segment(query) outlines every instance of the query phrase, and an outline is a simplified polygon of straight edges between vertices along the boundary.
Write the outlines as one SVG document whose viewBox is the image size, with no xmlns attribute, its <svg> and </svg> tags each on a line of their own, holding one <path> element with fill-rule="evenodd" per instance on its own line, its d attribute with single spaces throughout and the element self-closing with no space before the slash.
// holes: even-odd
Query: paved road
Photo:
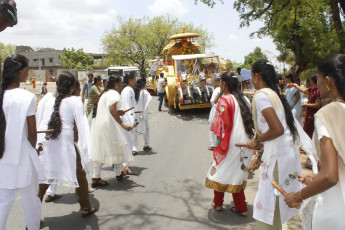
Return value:
<svg viewBox="0 0 345 230">
<path fill-rule="evenodd" d="M 72 189 L 64 187 L 59 187 L 57 192 L 63 194 L 62 198 L 53 203 L 43 203 L 42 216 L 44 223 L 43 229 L 57 230 L 82 229 L 102 230 L 115 229 L 239 229 L 255 229 L 255 224 L 252 215 L 252 207 L 258 182 L 257 175 L 252 175 L 245 190 L 250 216 L 245 218 L 230 212 L 229 207 L 232 198 L 231 194 L 226 194 L 225 199 L 226 209 L 221 212 L 215 211 L 211 206 L 213 191 L 204 186 L 205 175 L 212 161 L 212 153 L 206 149 L 209 145 L 208 136 L 208 116 L 209 110 L 184 111 L 176 112 L 164 108 L 162 112 L 157 112 L 158 104 L 157 97 L 153 97 L 150 107 L 150 119 L 151 139 L 153 150 L 149 152 L 140 151 L 131 167 L 139 172 L 139 176 L 127 176 L 121 181 L 117 181 L 111 167 L 106 165 L 103 169 L 102 177 L 110 182 L 110 186 L 96 190 L 90 197 L 92 203 L 101 209 L 93 216 L 82 218 L 78 212 L 79 208 L 76 195 Z M 25 221 L 20 200 L 18 196 L 8 220 L 8 229 L 25 229 Z M 289 222 L 289 229 L 300 229 L 300 219 L 298 217 Z M 139 147 L 141 150 L 143 141 L 140 135 Z M 93 168 L 91 163 L 88 168 Z"/>
</svg>

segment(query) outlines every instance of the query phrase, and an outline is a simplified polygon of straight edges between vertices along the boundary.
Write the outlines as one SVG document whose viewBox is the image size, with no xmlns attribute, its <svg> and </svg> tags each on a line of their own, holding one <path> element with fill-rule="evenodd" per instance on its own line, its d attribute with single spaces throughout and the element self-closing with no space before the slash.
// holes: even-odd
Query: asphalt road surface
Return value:
<svg viewBox="0 0 345 230">
<path fill-rule="evenodd" d="M 58 193 L 64 196 L 52 203 L 42 203 L 42 209 L 43 229 L 58 230 L 77 230 L 90 229 L 94 230 L 123 229 L 216 229 L 255 229 L 255 222 L 252 216 L 253 203 L 258 183 L 258 175 L 251 174 L 245 192 L 248 204 L 249 217 L 243 217 L 230 211 L 229 207 L 232 200 L 231 194 L 225 194 L 224 210 L 220 212 L 215 211 L 211 206 L 214 192 L 204 186 L 205 177 L 208 169 L 213 159 L 212 152 L 207 150 L 209 146 L 208 133 L 208 119 L 209 109 L 181 111 L 172 111 L 165 107 L 162 112 L 158 112 L 158 97 L 153 97 L 150 107 L 150 123 L 152 152 L 142 152 L 143 138 L 139 135 L 139 152 L 131 166 L 133 170 L 138 171 L 138 176 L 125 176 L 122 181 L 117 181 L 110 165 L 103 166 L 102 178 L 108 180 L 110 185 L 97 190 L 90 195 L 91 203 L 100 209 L 97 213 L 86 218 L 82 218 L 79 212 L 79 205 L 73 189 L 66 187 L 58 187 Z M 25 220 L 20 197 L 18 195 L 7 222 L 7 230 L 25 229 Z M 300 217 L 295 217 L 283 229 L 301 229 L 301 222 Z M 88 166 L 92 170 L 92 162 Z"/>
</svg>

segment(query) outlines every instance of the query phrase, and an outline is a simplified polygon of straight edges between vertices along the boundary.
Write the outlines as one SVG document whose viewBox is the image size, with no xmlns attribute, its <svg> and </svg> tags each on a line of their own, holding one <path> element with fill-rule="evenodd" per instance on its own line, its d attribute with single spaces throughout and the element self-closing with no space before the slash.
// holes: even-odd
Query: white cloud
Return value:
<svg viewBox="0 0 345 230">
<path fill-rule="evenodd" d="M 170 15 L 178 16 L 182 16 L 186 14 L 189 10 L 188 9 L 185 5 L 182 4 L 180 0 L 155 0 L 153 4 L 148 6 L 150 13 L 156 16 L 171 14 Z"/>
<path fill-rule="evenodd" d="M 230 40 L 236 41 L 240 41 L 239 37 L 233 34 L 232 34 L 227 38 Z"/>
<path fill-rule="evenodd" d="M 116 10 L 111 7 L 112 0 L 58 0 L 37 0 L 35 1 L 17 1 L 18 15 L 18 25 L 3 32 L 2 42 L 18 45 L 27 45 L 37 47 L 49 47 L 61 49 L 65 47 L 68 48 L 72 47 L 81 48 L 88 52 L 99 52 L 100 42 L 103 32 L 113 24 L 116 14 Z"/>
</svg>

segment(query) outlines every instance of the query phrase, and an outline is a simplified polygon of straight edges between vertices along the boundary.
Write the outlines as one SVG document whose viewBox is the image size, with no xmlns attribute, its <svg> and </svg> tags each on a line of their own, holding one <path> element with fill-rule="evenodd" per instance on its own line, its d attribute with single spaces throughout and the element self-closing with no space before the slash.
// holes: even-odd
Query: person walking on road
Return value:
<svg viewBox="0 0 345 230">
<path fill-rule="evenodd" d="M 165 89 L 166 83 L 164 78 L 164 74 L 162 71 L 160 74 L 160 78 L 158 79 L 157 86 L 157 91 L 159 98 L 159 106 L 158 111 L 162 111 L 161 106 L 162 108 L 163 101 L 165 94 Z"/>
<path fill-rule="evenodd" d="M 71 97 L 74 91 L 76 78 L 68 72 L 64 72 L 58 76 L 57 85 L 57 95 L 54 99 L 54 105 L 50 120 L 48 124 L 48 129 L 53 129 L 53 131 L 47 135 L 47 140 L 40 156 L 40 160 L 43 166 L 47 179 L 40 181 L 38 196 L 42 200 L 50 184 L 59 184 L 71 187 L 77 188 L 78 199 L 81 209 L 80 213 L 84 217 L 88 216 L 96 212 L 96 208 L 90 205 L 88 190 L 88 183 L 86 178 L 86 174 L 84 170 L 86 162 L 85 155 L 80 152 L 74 143 L 79 142 L 86 146 L 86 140 L 80 140 L 85 138 L 84 133 L 85 126 L 83 116 L 83 106 L 79 97 Z M 45 106 L 49 106 L 50 103 L 45 103 Z M 81 149 L 88 150 L 85 146 Z"/>
<path fill-rule="evenodd" d="M 90 90 L 93 84 L 93 79 L 94 77 L 92 73 L 91 73 L 89 74 L 88 75 L 88 81 L 86 81 L 83 83 L 82 92 L 82 100 L 84 104 L 85 108 L 85 112 L 86 111 L 86 107 L 88 103 L 89 95 Z"/>
<path fill-rule="evenodd" d="M 213 120 L 214 116 L 217 106 L 219 98 L 220 98 L 221 90 L 219 86 L 220 80 L 219 76 L 215 78 L 215 87 L 216 87 L 213 91 L 210 101 L 212 105 L 209 116 L 209 132 L 210 146 L 208 149 L 208 150 L 213 151 L 216 146 L 217 146 L 216 141 L 216 137 L 213 131 L 211 131 L 211 127 Z"/>
<path fill-rule="evenodd" d="M 100 87 L 102 84 L 102 80 L 100 75 L 99 75 L 95 77 L 94 80 L 93 84 L 88 93 L 88 97 L 87 110 L 86 114 L 88 118 L 90 114 L 97 99 L 101 93 L 101 91 Z"/>
<path fill-rule="evenodd" d="M 214 190 L 214 199 L 212 205 L 217 211 L 221 211 L 224 199 L 224 192 L 228 192 L 232 193 L 234 204 L 231 208 L 232 212 L 238 213 L 243 216 L 247 216 L 247 203 L 246 205 L 244 190 L 246 186 L 246 181 L 248 177 L 248 167 L 253 154 L 253 150 L 245 148 L 236 147 L 235 144 L 246 144 L 254 135 L 254 126 L 250 110 L 250 102 L 243 94 L 240 90 L 240 83 L 237 77 L 232 72 L 226 72 L 221 75 L 220 86 L 221 91 L 224 95 L 219 100 L 211 128 L 221 141 L 213 151 L 214 160 L 208 171 L 205 186 Z"/>
<path fill-rule="evenodd" d="M 28 75 L 28 61 L 26 57 L 17 54 L 9 56 L 5 59 L 0 92 L 0 229 L 5 230 L 8 216 L 11 208 L 16 198 L 17 191 L 21 192 L 20 193 L 26 219 L 27 228 L 30 230 L 36 230 L 40 229 L 41 205 L 37 196 L 38 182 L 39 176 L 41 176 L 43 171 L 39 161 L 37 151 L 35 150 L 37 138 L 35 115 L 36 99 L 35 95 L 25 90 L 20 88 L 20 82 L 27 79 Z"/>
<path fill-rule="evenodd" d="M 107 86 L 101 96 L 93 111 L 93 122 L 91 130 L 91 158 L 94 163 L 94 168 L 92 176 L 92 187 L 101 187 L 109 184 L 108 182 L 101 179 L 101 169 L 103 164 L 113 165 L 117 180 L 121 180 L 124 175 L 123 167 L 123 163 L 133 161 L 133 156 L 124 135 L 123 136 L 122 129 L 129 131 L 134 127 L 132 127 L 121 120 L 120 115 L 121 101 L 121 97 L 117 90 L 119 90 L 122 84 L 121 76 L 110 76 Z"/>
<path fill-rule="evenodd" d="M 255 198 L 253 216 L 256 221 L 257 230 L 269 229 L 276 230 L 282 229 L 282 224 L 294 216 L 301 213 L 299 210 L 290 208 L 285 204 L 283 196 L 276 196 L 271 182 L 274 181 L 282 187 L 286 192 L 297 191 L 302 187 L 297 177 L 302 171 L 297 144 L 295 143 L 299 137 L 290 106 L 284 95 L 281 94 L 278 85 L 278 80 L 273 65 L 268 64 L 266 60 L 259 60 L 252 65 L 252 81 L 257 91 L 254 96 L 252 110 L 256 136 L 246 145 L 250 148 L 256 148 L 261 141 L 264 146 L 264 151 L 262 155 L 256 157 L 248 170 L 256 170 L 260 165 L 260 157 L 262 157 L 263 165 L 260 171 L 260 179 L 257 193 Z"/>
</svg>

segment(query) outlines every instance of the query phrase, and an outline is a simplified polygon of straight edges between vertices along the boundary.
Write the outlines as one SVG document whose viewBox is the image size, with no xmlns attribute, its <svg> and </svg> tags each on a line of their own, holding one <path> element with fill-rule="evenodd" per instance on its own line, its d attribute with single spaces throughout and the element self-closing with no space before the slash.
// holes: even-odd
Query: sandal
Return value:
<svg viewBox="0 0 345 230">
<path fill-rule="evenodd" d="M 215 148 L 216 147 L 210 146 L 208 149 L 208 150 L 213 151 Z"/>
<path fill-rule="evenodd" d="M 137 155 L 137 151 L 132 151 L 133 156 Z"/>
<path fill-rule="evenodd" d="M 45 202 L 51 202 L 62 197 L 62 195 L 58 194 L 56 194 L 53 196 L 48 195 L 45 199 Z"/>
<path fill-rule="evenodd" d="M 138 173 L 134 171 L 133 171 L 129 168 L 124 168 L 123 171 L 124 171 L 124 175 L 137 175 Z"/>
<path fill-rule="evenodd" d="M 230 209 L 233 213 L 237 213 L 244 217 L 245 217 L 249 214 L 246 212 L 239 212 L 237 208 L 235 206 L 231 206 Z"/>
<path fill-rule="evenodd" d="M 81 212 L 82 217 L 86 217 L 92 214 L 93 214 L 98 211 L 97 208 L 96 208 L 92 206 L 89 208 L 85 208 L 80 210 Z"/>
<path fill-rule="evenodd" d="M 145 151 L 148 151 L 152 150 L 152 147 L 148 146 L 147 146 L 143 147 L 144 152 Z"/>
<path fill-rule="evenodd" d="M 127 171 L 126 173 L 125 169 L 123 169 L 120 176 L 116 176 L 116 178 L 118 181 L 122 180 L 125 175 L 127 175 Z"/>
<path fill-rule="evenodd" d="M 212 207 L 217 211 L 222 211 L 223 210 L 222 206 L 216 206 L 214 201 L 213 203 L 212 201 Z"/>
<path fill-rule="evenodd" d="M 92 178 L 92 182 L 91 187 L 94 188 L 106 186 L 110 185 L 109 184 L 108 182 L 100 178 Z"/>
</svg>

